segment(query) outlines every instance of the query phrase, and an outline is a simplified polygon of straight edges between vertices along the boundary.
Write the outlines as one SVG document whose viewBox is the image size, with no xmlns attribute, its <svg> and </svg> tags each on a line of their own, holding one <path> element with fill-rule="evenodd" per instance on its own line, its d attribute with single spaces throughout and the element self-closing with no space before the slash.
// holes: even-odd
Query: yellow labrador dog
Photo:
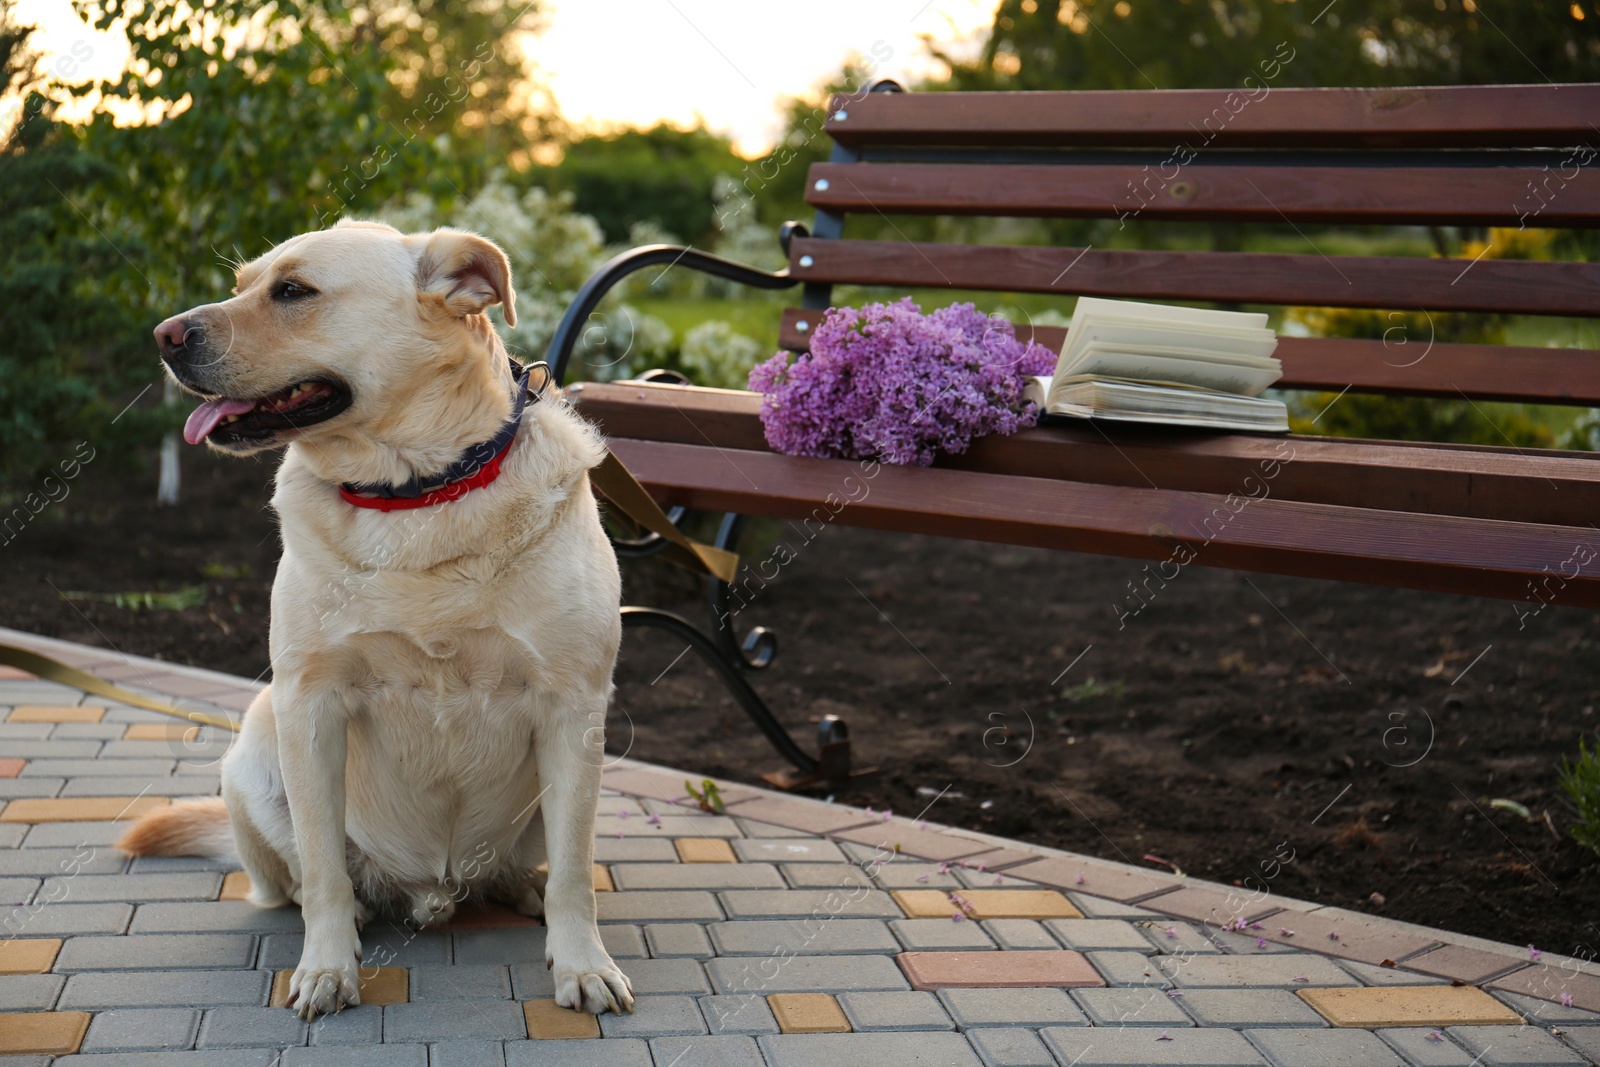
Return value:
<svg viewBox="0 0 1600 1067">
<path fill-rule="evenodd" d="M 466 896 L 488 896 L 545 919 L 557 1004 L 596 1012 L 632 1009 L 632 987 L 601 945 L 592 879 L 593 827 L 600 779 L 604 720 L 620 638 L 618 572 L 587 478 L 605 453 L 599 435 L 555 396 L 529 399 L 527 374 L 510 361 L 484 310 L 495 303 L 516 323 L 509 262 L 497 245 L 452 229 L 408 236 L 380 223 L 345 222 L 288 240 L 239 270 L 233 297 L 184 312 L 156 327 L 164 363 L 179 385 L 203 399 L 186 426 L 186 439 L 238 456 L 287 445 L 273 498 L 285 546 L 273 589 L 270 637 L 273 682 L 252 705 L 222 768 L 222 800 L 177 805 L 141 819 L 119 844 L 133 854 L 236 854 L 252 881 L 251 901 L 264 908 L 299 903 L 305 922 L 304 950 L 290 986 L 290 1002 L 304 1018 L 358 1003 L 359 926 L 371 909 L 399 909 L 421 925 L 445 921 Z"/>
</svg>

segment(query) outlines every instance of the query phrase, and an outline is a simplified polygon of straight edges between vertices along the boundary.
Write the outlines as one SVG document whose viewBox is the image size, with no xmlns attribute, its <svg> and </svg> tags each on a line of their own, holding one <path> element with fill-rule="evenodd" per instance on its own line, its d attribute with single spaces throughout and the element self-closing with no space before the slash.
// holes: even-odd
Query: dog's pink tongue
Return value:
<svg viewBox="0 0 1600 1067">
<path fill-rule="evenodd" d="M 221 399 L 214 401 L 206 401 L 194 410 L 188 418 L 184 430 L 184 437 L 187 443 L 194 445 L 202 443 L 226 416 L 249 412 L 256 406 L 254 401 Z"/>
</svg>

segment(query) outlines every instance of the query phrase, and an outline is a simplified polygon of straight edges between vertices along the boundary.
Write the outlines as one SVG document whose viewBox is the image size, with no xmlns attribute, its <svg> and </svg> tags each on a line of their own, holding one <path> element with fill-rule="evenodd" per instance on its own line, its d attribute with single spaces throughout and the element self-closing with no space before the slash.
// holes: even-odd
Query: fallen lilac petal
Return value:
<svg viewBox="0 0 1600 1067">
<path fill-rule="evenodd" d="M 966 917 L 965 913 L 959 910 L 952 914 L 951 918 L 953 922 L 960 922 L 965 921 Z"/>
<path fill-rule="evenodd" d="M 1427 1040 L 1434 1041 L 1444 1041 L 1444 1036 L 1441 1031 L 1435 1029 L 1429 1031 L 1425 1036 Z"/>
<path fill-rule="evenodd" d="M 1256 921 L 1249 924 L 1251 929 L 1259 930 L 1264 929 L 1263 925 L 1260 921 Z"/>
<path fill-rule="evenodd" d="M 1328 940 L 1336 942 L 1340 940 L 1340 935 L 1336 932 L 1332 932 L 1330 931 L 1327 936 Z"/>
<path fill-rule="evenodd" d="M 646 820 L 647 824 L 657 826 L 661 825 L 661 816 L 657 813 L 652 813 Z"/>
<path fill-rule="evenodd" d="M 635 814 L 628 809 L 622 809 L 617 812 L 617 817 L 620 819 L 626 819 Z"/>
<path fill-rule="evenodd" d="M 1158 1041 L 1170 1041 L 1174 1040 L 1168 1032 L 1164 1030 L 1156 1039 Z"/>
<path fill-rule="evenodd" d="M 1297 976 L 1292 979 L 1293 982 L 1309 983 L 1311 979 L 1307 976 Z"/>
<path fill-rule="evenodd" d="M 1280 936 L 1287 937 L 1291 937 L 1295 936 L 1295 931 L 1280 927 Z"/>
<path fill-rule="evenodd" d="M 1563 992 L 1560 996 L 1560 1003 L 1565 1007 L 1573 1007 L 1573 998 L 1572 994 Z"/>
<path fill-rule="evenodd" d="M 1163 931 L 1168 938 L 1176 939 L 1179 935 L 1175 927 L 1169 926 Z"/>
<path fill-rule="evenodd" d="M 1075 883 L 1081 885 L 1086 884 L 1087 880 L 1085 876 L 1081 873 L 1076 876 Z"/>
<path fill-rule="evenodd" d="M 1541 951 L 1531 944 L 1527 946 L 1530 960 L 1536 962 L 1540 960 L 1543 954 Z"/>
<path fill-rule="evenodd" d="M 926 873 L 918 876 L 915 880 L 919 883 L 927 883 L 930 879 L 930 875 Z"/>
<path fill-rule="evenodd" d="M 996 875 L 992 884 L 997 886 L 1003 884 L 1003 875 Z"/>
<path fill-rule="evenodd" d="M 1175 999 L 1180 998 L 1184 995 L 1182 990 L 1174 989 L 1166 990 L 1167 997 Z"/>
<path fill-rule="evenodd" d="M 1267 947 L 1268 943 L 1264 937 L 1258 937 L 1256 940 L 1256 947 L 1259 949 L 1263 949 Z"/>
</svg>

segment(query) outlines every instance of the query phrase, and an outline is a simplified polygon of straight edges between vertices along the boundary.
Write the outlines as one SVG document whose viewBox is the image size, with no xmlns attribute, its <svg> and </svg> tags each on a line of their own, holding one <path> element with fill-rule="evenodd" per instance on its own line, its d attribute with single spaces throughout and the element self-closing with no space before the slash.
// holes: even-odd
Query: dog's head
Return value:
<svg viewBox="0 0 1600 1067">
<path fill-rule="evenodd" d="M 474 234 L 449 229 L 409 236 L 383 224 L 345 221 L 329 229 L 293 237 L 240 269 L 232 298 L 198 307 L 163 321 L 154 331 L 164 364 L 180 386 L 204 399 L 185 425 L 185 440 L 243 456 L 336 426 L 360 434 L 377 433 L 399 401 L 425 394 L 430 384 L 470 359 L 483 363 L 471 371 L 494 375 L 492 329 L 483 312 L 500 303 L 508 325 L 516 322 L 510 265 L 500 247 Z"/>
</svg>

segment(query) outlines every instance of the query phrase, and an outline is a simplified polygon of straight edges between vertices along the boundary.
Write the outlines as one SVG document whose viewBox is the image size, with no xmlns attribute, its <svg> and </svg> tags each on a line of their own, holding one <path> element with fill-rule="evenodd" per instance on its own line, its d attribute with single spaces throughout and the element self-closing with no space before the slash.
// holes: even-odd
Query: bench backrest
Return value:
<svg viewBox="0 0 1600 1067">
<path fill-rule="evenodd" d="M 1309 225 L 1593 228 L 1600 224 L 1600 175 L 1593 171 L 1600 139 L 1600 84 L 1396 89 L 1288 89 L 990 93 L 876 92 L 834 99 L 825 129 L 835 142 L 833 157 L 809 171 L 806 199 L 818 212 L 811 234 L 789 241 L 789 271 L 806 282 L 804 307 L 784 313 L 779 343 L 801 351 L 836 285 L 964 289 L 1163 300 L 1391 309 L 1424 314 L 1464 311 L 1600 317 L 1600 263 L 1325 254 L 1303 230 Z M 1284 388 L 1600 405 L 1600 351 L 1451 343 L 1399 329 L 1386 339 L 1281 338 Z M 1304 253 L 1173 251 L 844 239 L 844 219 L 851 216 L 941 215 L 1289 224 L 1304 238 Z M 1063 330 L 1019 324 L 1019 333 L 1059 347 Z"/>
</svg>

